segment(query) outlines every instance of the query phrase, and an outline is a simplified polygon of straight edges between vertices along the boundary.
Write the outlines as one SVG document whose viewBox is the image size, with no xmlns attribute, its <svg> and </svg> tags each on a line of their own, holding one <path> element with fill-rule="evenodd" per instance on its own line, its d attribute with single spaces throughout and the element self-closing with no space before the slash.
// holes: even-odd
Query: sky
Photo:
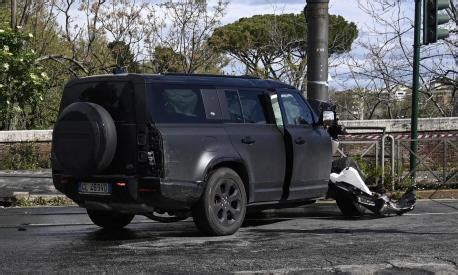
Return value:
<svg viewBox="0 0 458 275">
<path fill-rule="evenodd" d="M 294 13 L 299 13 L 304 9 L 306 0 L 232 0 L 227 8 L 227 12 L 222 21 L 223 24 L 231 23 L 242 17 L 250 17 L 257 14 L 271 14 Z M 380 26 L 374 26 L 372 18 L 366 13 L 361 10 L 357 0 L 330 0 L 329 5 L 329 13 L 343 16 L 347 21 L 351 21 L 357 25 L 359 33 L 358 39 L 373 41 L 371 34 L 370 28 L 380 28 Z M 346 78 L 345 74 L 348 70 L 344 65 L 329 69 L 329 82 L 330 86 L 338 90 L 354 87 L 354 83 L 348 82 L 344 83 L 339 77 Z M 350 54 L 355 57 L 361 59 L 365 59 L 365 52 L 354 43 Z M 413 16 L 413 12 L 414 4 L 413 0 L 406 0 L 402 3 L 407 16 Z M 364 3 L 371 0 L 359 0 Z M 361 79 L 362 83 L 368 79 Z"/>
<path fill-rule="evenodd" d="M 329 13 L 342 16 L 348 21 L 354 22 L 357 25 L 359 36 L 355 41 L 349 54 L 350 55 L 360 61 L 366 61 L 366 51 L 359 46 L 358 41 L 362 41 L 369 42 L 376 45 L 385 43 L 386 37 L 374 35 L 373 30 L 384 32 L 383 26 L 374 24 L 374 19 L 360 8 L 359 2 L 364 3 L 367 7 L 373 4 L 373 0 L 330 0 L 329 5 Z M 229 4 L 221 23 L 223 25 L 234 22 L 243 17 L 250 17 L 254 15 L 265 14 L 301 13 L 305 6 L 306 0 L 229 0 Z M 349 70 L 344 64 L 330 69 L 330 75 L 329 82 L 330 86 L 338 90 L 344 90 L 355 86 L 355 81 L 349 80 L 348 75 Z M 411 19 L 414 17 L 414 0 L 399 0 L 401 4 L 402 16 Z M 243 66 L 239 65 L 233 63 L 232 67 L 224 69 L 227 73 L 238 74 L 244 74 Z M 403 42 L 407 45 L 413 45 L 413 32 L 411 31 L 404 35 Z M 169 0 L 145 0 L 155 4 Z M 207 0 L 210 7 L 214 5 L 218 0 Z M 452 58 L 448 66 L 452 67 L 457 66 Z M 393 54 L 400 50 L 393 43 Z M 398 0 L 384 0 L 388 3 L 399 3 Z M 367 78 L 356 79 L 360 82 L 368 82 Z M 389 14 L 384 14 L 388 21 L 392 20 Z M 85 20 L 82 17 L 76 20 Z M 403 26 L 403 28 L 408 28 L 411 26 Z M 63 21 L 62 17 L 59 21 Z"/>
<path fill-rule="evenodd" d="M 357 41 L 368 42 L 375 45 L 381 45 L 385 43 L 388 38 L 378 35 L 374 34 L 374 30 L 381 32 L 386 32 L 385 27 L 375 23 L 373 18 L 361 9 L 360 3 L 367 7 L 374 4 L 372 0 L 330 0 L 329 5 L 329 13 L 342 16 L 348 21 L 354 22 L 358 26 L 359 35 L 353 44 L 352 49 L 349 54 L 359 60 L 365 61 L 367 52 L 358 45 Z M 222 21 L 223 24 L 231 23 L 242 17 L 248 17 L 258 14 L 265 14 L 300 13 L 304 8 L 306 0 L 231 0 L 225 16 Z M 341 90 L 354 87 L 356 82 L 348 79 L 348 68 L 343 64 L 329 70 L 330 74 L 329 82 L 330 86 L 338 90 Z M 385 2 L 394 5 L 400 3 L 400 16 L 408 19 L 401 21 L 401 27 L 405 30 L 409 29 L 413 23 L 415 5 L 413 0 L 385 0 Z M 411 30 L 403 35 L 403 45 L 413 45 L 413 31 Z M 390 14 L 387 10 L 382 16 L 390 23 L 399 15 L 396 13 Z M 456 64 L 455 59 L 451 58 L 442 63 L 455 71 Z M 394 55 L 399 53 L 400 49 L 396 43 L 385 46 L 392 51 Z M 368 82 L 367 77 L 361 77 L 358 81 L 361 83 Z M 407 74 L 405 82 L 410 82 L 412 77 Z M 428 66 L 427 62 L 434 62 L 434 60 L 425 60 L 421 61 Z M 445 50 L 438 46 L 438 52 Z M 393 34 L 387 34 L 390 38 Z M 409 69 L 408 63 L 405 68 Z M 428 46 L 422 48 L 424 51 Z M 412 47 L 405 47 L 411 50 Z"/>
<path fill-rule="evenodd" d="M 289 13 L 299 13 L 304 9 L 306 0 L 232 0 L 228 7 L 226 16 L 223 19 L 223 23 L 230 23 L 242 17 L 249 17 L 257 14 L 276 13 L 274 14 Z M 331 14 L 341 15 L 357 24 L 362 24 L 369 19 L 362 16 L 362 12 L 358 12 L 358 5 L 357 0 L 330 0 L 329 9 Z"/>
</svg>

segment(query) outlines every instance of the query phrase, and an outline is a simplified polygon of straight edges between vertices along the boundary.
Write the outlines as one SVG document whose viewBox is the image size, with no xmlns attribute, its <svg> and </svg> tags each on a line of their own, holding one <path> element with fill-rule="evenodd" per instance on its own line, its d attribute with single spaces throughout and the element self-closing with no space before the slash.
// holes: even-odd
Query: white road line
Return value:
<svg viewBox="0 0 458 275">
<path fill-rule="evenodd" d="M 29 227 L 38 227 L 59 226 L 76 226 L 89 225 L 93 225 L 93 223 L 79 223 L 63 224 L 41 223 L 31 223 L 29 224 L 22 224 L 16 225 L 0 226 L 0 229 L 22 227 L 26 228 Z M 276 218 L 275 217 L 269 218 L 262 218 L 258 219 L 254 218 L 250 219 L 247 219 L 247 221 L 257 222 L 262 221 L 279 221 L 298 220 L 322 218 L 338 218 L 342 217 L 337 215 L 335 216 L 317 216 L 299 217 L 301 216 L 295 217 L 288 217 L 284 218 L 280 217 Z M 435 215 L 454 215 L 458 214 L 458 210 L 454 212 L 437 212 L 415 213 L 406 213 L 402 216 L 412 216 Z M 138 221 L 130 224 L 141 224 L 156 223 L 160 222 L 144 220 L 146 221 Z M 192 222 L 192 220 L 186 220 L 180 222 Z"/>
<path fill-rule="evenodd" d="M 10 228 L 25 227 L 23 228 L 32 227 L 40 227 L 59 226 L 72 226 L 95 225 L 92 223 L 73 223 L 63 224 L 43 223 L 32 223 L 28 224 L 20 224 L 16 225 L 0 226 L 0 229 L 5 228 Z M 160 222 L 152 221 L 140 221 L 136 222 L 129 223 L 131 224 L 143 224 L 154 223 L 158 223 Z M 183 221 L 186 222 L 188 221 Z"/>
<path fill-rule="evenodd" d="M 403 216 L 413 216 L 430 215 L 451 215 L 458 214 L 458 212 L 447 212 L 445 213 L 411 213 L 403 214 Z"/>
</svg>

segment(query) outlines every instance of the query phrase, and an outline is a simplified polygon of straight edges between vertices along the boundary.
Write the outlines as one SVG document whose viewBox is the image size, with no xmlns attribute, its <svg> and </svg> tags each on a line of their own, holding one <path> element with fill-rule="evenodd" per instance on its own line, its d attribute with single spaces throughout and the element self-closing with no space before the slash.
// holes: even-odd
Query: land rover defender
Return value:
<svg viewBox="0 0 458 275">
<path fill-rule="evenodd" d="M 247 209 L 260 209 L 304 205 L 326 195 L 331 168 L 332 154 L 331 137 L 322 122 L 322 114 L 316 114 L 298 89 L 280 82 L 243 77 L 200 75 L 156 75 L 122 74 L 87 77 L 70 81 L 64 89 L 58 118 L 53 131 L 52 158 L 53 181 L 56 188 L 87 210 L 89 216 L 95 224 L 108 229 L 122 228 L 130 223 L 134 215 L 144 215 L 160 221 L 172 221 L 192 216 L 199 230 L 211 235 L 225 235 L 235 233 L 243 222 Z"/>
</svg>

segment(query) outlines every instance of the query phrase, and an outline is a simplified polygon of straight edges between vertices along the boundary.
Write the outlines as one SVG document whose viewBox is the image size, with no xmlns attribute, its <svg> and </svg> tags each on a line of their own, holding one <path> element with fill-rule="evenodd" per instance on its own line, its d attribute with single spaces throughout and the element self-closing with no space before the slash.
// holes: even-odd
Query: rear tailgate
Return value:
<svg viewBox="0 0 458 275">
<path fill-rule="evenodd" d="M 144 106 L 144 104 L 138 104 L 138 100 L 142 101 L 142 97 L 141 93 L 144 92 L 144 84 L 140 83 L 134 79 L 126 77 L 112 77 L 96 78 L 98 77 L 73 81 L 66 86 L 60 108 L 62 110 L 71 103 L 78 102 L 88 102 L 95 103 L 106 109 L 114 120 L 117 132 L 117 147 L 115 156 L 112 162 L 100 175 L 116 175 L 132 173 L 137 165 L 138 159 L 138 153 L 142 148 L 137 148 L 137 136 L 145 133 L 144 119 L 142 119 L 144 112 L 144 107 L 139 109 L 139 106 Z M 137 121 L 143 121 L 139 128 Z"/>
</svg>

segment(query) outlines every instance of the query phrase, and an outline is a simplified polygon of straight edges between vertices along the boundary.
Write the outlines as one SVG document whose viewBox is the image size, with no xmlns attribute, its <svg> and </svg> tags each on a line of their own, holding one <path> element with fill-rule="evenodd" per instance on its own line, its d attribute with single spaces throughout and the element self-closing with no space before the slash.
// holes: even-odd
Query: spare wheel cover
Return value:
<svg viewBox="0 0 458 275">
<path fill-rule="evenodd" d="M 62 167 L 65 173 L 78 177 L 85 177 L 100 172 L 109 166 L 112 161 L 116 151 L 117 141 L 117 137 L 116 128 L 113 120 L 109 113 L 100 105 L 88 102 L 76 102 L 66 107 L 60 115 L 54 127 L 53 134 L 53 150 L 56 160 Z"/>
</svg>

